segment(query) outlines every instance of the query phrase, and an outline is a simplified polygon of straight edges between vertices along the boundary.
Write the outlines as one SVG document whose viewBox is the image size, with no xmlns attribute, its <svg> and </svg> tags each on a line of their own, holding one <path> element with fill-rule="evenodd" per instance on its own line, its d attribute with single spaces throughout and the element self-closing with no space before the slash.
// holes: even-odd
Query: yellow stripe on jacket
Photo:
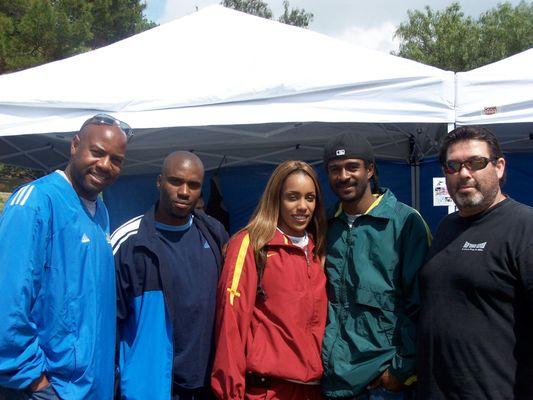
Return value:
<svg viewBox="0 0 533 400">
<path fill-rule="evenodd" d="M 237 290 L 242 273 L 243 268 L 249 244 L 249 236 L 247 233 L 244 237 L 240 246 L 235 265 L 234 273 L 233 274 L 231 287 L 226 290 L 230 293 L 230 304 L 233 305 L 235 296 L 240 297 L 240 292 Z"/>
</svg>

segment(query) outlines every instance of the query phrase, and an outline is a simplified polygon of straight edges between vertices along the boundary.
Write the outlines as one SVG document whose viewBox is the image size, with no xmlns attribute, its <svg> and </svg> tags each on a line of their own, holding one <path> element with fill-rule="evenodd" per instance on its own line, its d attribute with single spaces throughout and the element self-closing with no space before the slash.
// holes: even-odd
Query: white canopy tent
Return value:
<svg viewBox="0 0 533 400">
<path fill-rule="evenodd" d="M 456 124 L 461 125 L 468 125 L 491 124 L 490 128 L 501 138 L 504 150 L 515 152 L 533 152 L 533 48 L 521 53 L 491 64 L 466 72 L 456 73 Z"/>
<path fill-rule="evenodd" d="M 276 163 L 289 157 L 311 160 L 321 158 L 321 147 L 326 139 L 347 129 L 356 129 L 368 135 L 381 157 L 407 161 L 416 148 L 419 155 L 435 151 L 435 136 L 454 120 L 454 74 L 422 64 L 358 47 L 320 34 L 216 6 L 210 6 L 200 11 L 100 49 L 38 67 L 0 77 L 0 161 L 48 170 L 61 167 L 68 157 L 68 140 L 84 120 L 98 112 L 109 113 L 129 123 L 137 133 L 129 148 L 125 173 L 136 174 L 155 171 L 167 153 L 177 148 L 194 150 L 203 158 L 208 168 L 215 168 L 224 156 L 228 163 Z"/>
</svg>

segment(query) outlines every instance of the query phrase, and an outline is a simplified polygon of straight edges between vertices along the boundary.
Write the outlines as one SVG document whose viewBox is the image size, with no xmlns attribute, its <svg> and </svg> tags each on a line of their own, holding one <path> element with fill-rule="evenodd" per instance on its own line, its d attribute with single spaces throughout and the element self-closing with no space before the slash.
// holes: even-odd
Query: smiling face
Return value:
<svg viewBox="0 0 533 400">
<path fill-rule="evenodd" d="M 118 126 L 102 125 L 91 124 L 84 127 L 82 131 L 74 137 L 71 143 L 71 158 L 65 172 L 79 196 L 89 200 L 95 200 L 98 194 L 108 186 L 114 182 L 119 175 L 125 155 L 126 147 L 126 137 Z"/>
<path fill-rule="evenodd" d="M 363 208 L 364 212 L 368 202 L 372 203 L 372 195 L 371 191 L 370 180 L 374 172 L 373 164 L 366 165 L 364 160 L 360 159 L 336 159 L 329 161 L 327 167 L 328 179 L 331 188 L 339 198 L 342 203 L 344 210 L 351 213 L 357 213 L 359 208 Z"/>
<path fill-rule="evenodd" d="M 195 156 L 190 153 L 182 152 L 178 152 L 170 156 L 166 159 L 162 174 L 158 177 L 157 186 L 160 194 L 158 207 L 156 211 L 156 220 L 165 224 L 172 225 L 183 225 L 187 222 L 197 202 L 200 197 L 204 174 L 204 169 L 200 160 Z"/>
<path fill-rule="evenodd" d="M 279 228 L 286 234 L 292 236 L 302 236 L 312 219 L 316 204 L 316 199 L 317 195 L 315 186 L 311 177 L 302 171 L 297 171 L 286 178 L 280 194 L 280 211 L 278 221 Z"/>
<path fill-rule="evenodd" d="M 499 181 L 503 176 L 505 168 L 505 159 L 499 158 L 493 162 L 489 162 L 485 168 L 475 171 L 469 170 L 466 166 L 462 166 L 459 172 L 446 174 L 446 180 L 448 191 L 458 208 L 461 216 L 468 216 L 476 214 L 485 210 L 502 200 L 504 197 L 501 192 Z M 482 157 L 491 158 L 489 147 L 485 141 L 475 140 L 462 140 L 450 145 L 446 154 L 446 161 L 457 161 L 462 162 L 477 157 Z"/>
</svg>

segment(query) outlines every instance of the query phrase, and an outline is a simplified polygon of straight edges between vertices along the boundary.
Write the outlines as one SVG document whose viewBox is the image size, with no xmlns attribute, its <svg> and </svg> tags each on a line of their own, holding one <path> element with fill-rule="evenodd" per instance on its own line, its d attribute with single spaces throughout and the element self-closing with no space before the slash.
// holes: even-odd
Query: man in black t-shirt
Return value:
<svg viewBox="0 0 533 400">
<path fill-rule="evenodd" d="M 445 174 L 448 190 L 459 211 L 448 216 L 441 222 L 420 275 L 421 299 L 422 305 L 418 329 L 418 348 L 419 398 L 424 400 L 443 399 L 478 400 L 533 399 L 533 209 L 506 197 L 500 189 L 505 175 L 505 159 L 495 136 L 483 127 L 460 127 L 449 133 L 444 140 L 439 157 Z"/>
</svg>

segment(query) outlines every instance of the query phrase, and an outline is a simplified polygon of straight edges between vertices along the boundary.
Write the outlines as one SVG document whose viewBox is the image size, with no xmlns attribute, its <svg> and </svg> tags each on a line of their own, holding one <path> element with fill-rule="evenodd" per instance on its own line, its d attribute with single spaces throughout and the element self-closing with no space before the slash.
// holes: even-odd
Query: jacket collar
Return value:
<svg viewBox="0 0 533 400">
<path fill-rule="evenodd" d="M 143 216 L 141 221 L 137 235 L 135 235 L 135 246 L 143 246 L 153 250 L 153 245 L 157 242 L 155 241 L 163 235 L 160 232 L 155 226 L 155 212 L 159 203 L 157 201 Z"/>
<path fill-rule="evenodd" d="M 160 235 L 159 231 L 155 227 L 155 212 L 157 203 L 151 207 L 143 216 L 140 223 L 138 232 L 135 236 L 134 247 L 143 246 L 148 248 L 154 250 L 153 246 L 156 238 Z"/>
<path fill-rule="evenodd" d="M 397 200 L 393 193 L 387 188 L 382 188 L 382 192 L 378 195 L 374 195 L 375 199 L 373 203 L 363 215 L 367 215 L 374 218 L 391 219 L 393 215 Z M 335 213 L 334 218 L 339 218 L 346 221 L 346 215 L 343 211 L 342 207 L 342 203 L 339 203 Z"/>
<path fill-rule="evenodd" d="M 273 238 L 268 242 L 268 246 L 282 246 L 297 247 L 291 241 L 287 235 L 283 233 L 278 229 L 276 229 Z M 309 241 L 308 248 L 311 252 L 313 250 L 314 246 L 314 240 L 311 234 L 308 232 Z"/>
</svg>

